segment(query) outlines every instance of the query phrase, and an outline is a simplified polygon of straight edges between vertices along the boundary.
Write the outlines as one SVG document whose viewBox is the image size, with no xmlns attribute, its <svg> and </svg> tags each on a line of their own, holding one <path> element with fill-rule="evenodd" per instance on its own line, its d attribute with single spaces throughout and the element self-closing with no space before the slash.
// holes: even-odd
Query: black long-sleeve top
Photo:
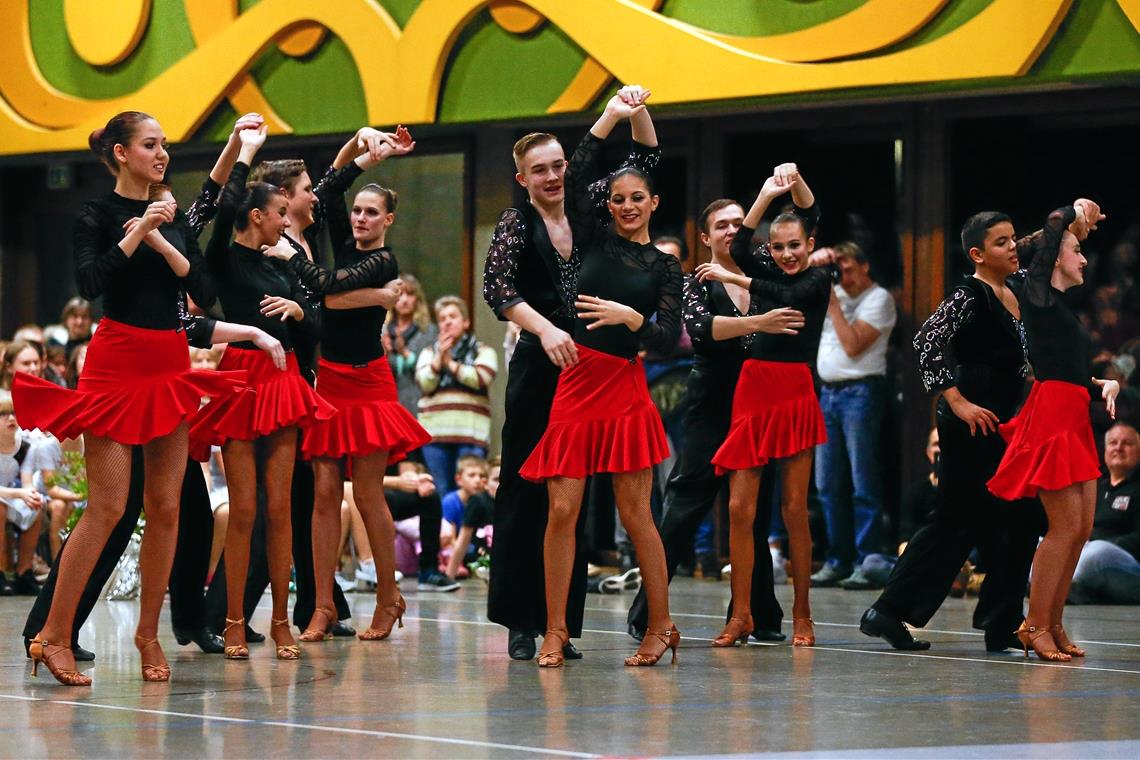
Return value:
<svg viewBox="0 0 1140 760">
<path fill-rule="evenodd" d="M 384 356 L 380 338 L 387 311 L 379 305 L 341 310 L 325 309 L 321 319 L 320 338 L 323 357 L 330 361 L 349 364 L 363 364 Z M 309 260 L 301 253 L 294 255 L 288 262 L 294 274 L 307 289 L 318 297 L 363 288 L 378 288 L 397 278 L 399 270 L 398 263 L 388 247 L 384 246 L 376 250 L 347 252 L 338 255 L 338 260 L 355 254 L 357 261 L 332 272 Z"/>
<path fill-rule="evenodd" d="M 565 175 L 566 211 L 575 244 L 582 252 L 582 267 L 578 285 L 579 293 L 621 303 L 637 310 L 644 318 L 641 328 L 634 333 L 623 325 L 610 325 L 588 330 L 586 321 L 576 318 L 574 328 L 574 340 L 581 345 L 627 359 L 634 358 L 640 348 L 662 351 L 670 350 L 680 336 L 682 281 L 680 266 L 676 259 L 660 251 L 652 245 L 637 243 L 620 237 L 610 227 L 609 215 L 600 208 L 590 190 L 590 183 L 601 177 L 600 161 L 603 141 L 587 132 L 570 160 Z"/>
<path fill-rule="evenodd" d="M 217 299 L 195 237 L 184 213 L 178 211 L 173 222 L 159 226 L 159 233 L 186 257 L 191 268 L 185 277 L 177 276 L 162 256 L 143 241 L 129 257 L 118 246 L 125 233 L 123 225 L 130 218 L 143 216 L 150 203 L 111 193 L 83 205 L 73 231 L 74 253 L 78 291 L 85 299 L 92 300 L 102 296 L 105 315 L 114 320 L 137 327 L 152 329 L 178 329 L 180 325 L 178 305 L 185 290 L 204 308 L 209 308 Z"/>
<path fill-rule="evenodd" d="M 1140 560 L 1140 486 L 1140 471 L 1135 470 L 1114 487 L 1107 476 L 1099 480 L 1097 486 L 1097 502 L 1090 540 L 1106 540 L 1129 552 L 1135 559 Z"/>
<path fill-rule="evenodd" d="M 575 239 L 569 259 L 563 258 L 551 243 L 543 219 L 530 203 L 518 208 L 509 208 L 501 214 L 492 238 L 485 263 L 483 291 L 484 300 L 500 320 L 507 321 L 506 310 L 524 301 L 559 328 L 568 331 L 573 329 L 575 301 L 581 264 L 581 248 Z M 660 161 L 660 150 L 632 142 L 629 152 L 619 166 L 632 166 L 649 173 Z M 606 188 L 602 182 L 590 187 L 596 205 L 604 205 Z"/>
<path fill-rule="evenodd" d="M 833 276 L 830 268 L 807 268 L 793 275 L 786 274 L 776 265 L 766 245 L 751 250 L 751 241 L 755 230 L 743 225 L 734 239 L 730 249 L 733 260 L 751 280 L 750 292 L 761 298 L 761 311 L 779 307 L 789 307 L 802 311 L 806 325 L 795 335 L 756 333 L 751 342 L 748 353 L 751 358 L 772 361 L 814 364 L 831 295 Z M 808 209 L 795 208 L 795 212 L 803 221 L 805 230 L 813 230 L 818 224 L 819 217 L 818 204 Z"/>
<path fill-rule="evenodd" d="M 955 386 L 970 401 L 991 410 L 1004 421 L 1014 414 L 1021 398 L 1025 378 L 1029 371 L 1028 348 L 1023 324 L 1007 310 L 988 284 L 976 277 L 968 277 L 939 306 L 923 324 L 915 336 L 912 344 L 917 355 L 920 375 L 928 392 L 940 392 Z M 1009 284 L 1013 287 L 1017 284 L 1010 277 Z"/>
<path fill-rule="evenodd" d="M 297 302 L 305 313 L 301 324 L 306 332 L 315 335 L 319 332 L 319 318 L 296 279 L 290 276 L 287 264 L 230 240 L 238 203 L 244 190 L 249 166 L 239 161 L 234 167 L 223 191 L 206 251 L 207 266 L 217 285 L 218 299 L 228 321 L 256 326 L 280 341 L 286 350 L 291 350 L 294 345 L 290 328 L 277 317 L 268 317 L 261 314 L 261 301 L 267 296 L 280 296 Z M 257 348 L 248 342 L 233 343 L 238 348 Z"/>
<path fill-rule="evenodd" d="M 1076 217 L 1075 209 L 1070 206 L 1057 209 L 1051 213 L 1044 227 L 1033 239 L 1035 251 L 1027 269 L 1025 285 L 1019 298 L 1034 375 L 1038 381 L 1052 380 L 1063 381 L 1091 389 L 1090 370 L 1093 348 L 1089 335 L 1063 298 L 1063 294 L 1052 286 L 1050 280 L 1059 255 L 1063 233 Z"/>
</svg>

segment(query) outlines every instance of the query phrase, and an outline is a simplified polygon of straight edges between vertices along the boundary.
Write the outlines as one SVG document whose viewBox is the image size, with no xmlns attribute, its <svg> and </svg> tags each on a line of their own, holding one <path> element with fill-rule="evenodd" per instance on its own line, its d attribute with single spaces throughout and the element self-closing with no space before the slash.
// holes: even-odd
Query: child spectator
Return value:
<svg viewBox="0 0 1140 760">
<path fill-rule="evenodd" d="M 60 441 L 52 434 L 46 434 L 32 445 L 25 460 L 25 467 L 32 472 L 32 485 L 47 502 L 49 521 L 48 535 L 50 558 L 54 562 L 62 546 L 61 532 L 66 528 L 69 518 L 74 508 L 84 502 L 83 497 L 60 484 L 57 478 L 62 471 L 64 451 L 83 452 L 83 438 Z"/>
<path fill-rule="evenodd" d="M 493 522 L 494 498 L 488 493 L 489 467 L 485 459 L 469 455 L 461 457 L 457 463 L 455 478 L 458 489 L 446 495 L 443 500 L 444 529 L 455 535 L 446 572 L 448 578 L 455 579 L 459 574 L 461 566 L 487 549 L 486 537 L 477 535 Z"/>
<path fill-rule="evenodd" d="M 46 345 L 45 352 L 44 378 L 62 387 L 67 387 L 66 375 L 68 362 L 65 348 L 57 345 Z"/>
<path fill-rule="evenodd" d="M 467 304 L 458 296 L 444 296 L 436 301 L 435 306 L 439 337 L 434 346 L 423 349 L 417 362 L 416 379 L 423 394 L 419 402 L 419 421 L 432 436 L 432 442 L 423 448 L 424 460 L 438 487 L 449 492 L 457 460 L 467 454 L 485 458 L 490 441 L 490 405 L 488 389 L 497 372 L 498 358 L 495 349 L 479 342 L 471 331 Z"/>
<path fill-rule="evenodd" d="M 91 307 L 90 302 L 78 296 L 74 296 L 66 303 L 61 314 L 61 330 L 56 327 L 49 328 L 50 332 L 48 339 L 49 343 L 63 346 L 69 358 L 76 348 L 89 342 L 93 334 Z"/>
<path fill-rule="evenodd" d="M 39 535 L 39 522 L 42 500 L 39 492 L 31 486 L 31 470 L 25 465 L 31 444 L 16 422 L 11 393 L 0 389 L 0 508 L 3 512 L 1 526 L 11 521 L 20 532 L 15 582 L 10 584 L 5 573 L 0 573 L 0 595 L 37 595 L 40 588 L 32 569 L 32 562 Z"/>
<path fill-rule="evenodd" d="M 42 346 L 38 343 L 22 340 L 14 340 L 8 344 L 0 365 L 0 389 L 10 390 L 12 386 L 12 381 L 16 372 L 25 372 L 40 377 L 42 373 L 44 355 Z"/>
</svg>

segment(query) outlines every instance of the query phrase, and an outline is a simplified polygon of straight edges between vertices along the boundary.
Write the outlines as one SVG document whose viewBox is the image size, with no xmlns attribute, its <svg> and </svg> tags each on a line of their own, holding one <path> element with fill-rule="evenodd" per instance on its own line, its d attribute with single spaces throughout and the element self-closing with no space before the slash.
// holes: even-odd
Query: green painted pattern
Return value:
<svg viewBox="0 0 1140 760">
<path fill-rule="evenodd" d="M 447 66 L 439 101 L 439 122 L 450 123 L 519 118 L 540 115 L 560 95 L 586 58 L 586 54 L 558 28 L 548 23 L 528 35 L 514 35 L 500 28 L 485 10 L 476 15 L 460 35 Z M 194 49 L 182 0 L 155 0 L 147 30 L 135 53 L 120 65 L 96 68 L 86 64 L 72 51 L 64 27 L 63 0 L 30 0 L 32 49 L 47 81 L 64 92 L 81 97 L 106 98 L 131 92 Z M 360 76 L 346 47 L 336 38 L 325 40 L 313 54 L 296 60 L 272 48 L 261 57 L 250 72 L 276 110 L 301 135 L 348 131 L 365 119 Z M 1083 78 L 1136 81 L 1140 66 L 1140 38 L 1114 0 L 1081 0 L 1074 4 L 1060 31 L 1026 78 L 1007 81 L 1013 85 Z M 859 8 L 865 0 L 665 0 L 662 13 L 718 32 L 748 35 L 770 35 L 808 28 Z M 991 80 L 873 88 L 741 100 L 741 106 L 751 103 L 807 103 L 875 95 L 975 89 L 1004 82 Z M 993 0 L 952 0 L 928 26 L 893 50 L 921 46 L 958 28 L 987 7 Z M 195 141 L 210 142 L 226 138 L 236 113 L 223 102 L 204 124 Z M 404 26 L 423 0 L 370 0 L 383 5 L 397 23 Z M 703 104 L 669 107 L 699 113 Z M 239 7 L 246 10 L 260 0 L 240 0 Z"/>
<path fill-rule="evenodd" d="M 727 0 L 665 0 L 660 11 L 665 15 L 718 33 L 744 35 L 772 35 L 799 31 L 839 17 L 865 4 L 867 0 Z"/>
<path fill-rule="evenodd" d="M 108 98 L 128 94 L 155 77 L 195 48 L 182 3 L 178 0 L 154 0 L 149 22 L 143 37 L 134 53 L 123 62 L 112 67 L 93 67 L 84 62 L 72 49 L 64 21 L 63 0 L 30 0 L 31 38 L 35 58 L 46 80 L 64 93 L 87 98 Z M 20 2 L 24 0 L 0 0 L 4 2 Z"/>
</svg>

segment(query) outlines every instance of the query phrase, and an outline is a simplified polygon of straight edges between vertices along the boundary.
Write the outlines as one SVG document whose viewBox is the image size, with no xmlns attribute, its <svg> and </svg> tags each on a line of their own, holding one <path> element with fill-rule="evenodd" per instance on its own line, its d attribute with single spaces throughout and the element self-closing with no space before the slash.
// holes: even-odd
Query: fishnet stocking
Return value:
<svg viewBox="0 0 1140 760">
<path fill-rule="evenodd" d="M 88 434 L 85 438 L 85 458 L 89 492 L 88 508 L 70 535 L 61 556 L 57 583 L 52 606 L 38 638 L 66 645 L 73 640 L 72 632 L 77 605 L 97 560 L 115 526 L 123 515 L 129 488 L 131 468 L 131 448 L 107 438 Z M 58 666 L 64 669 L 74 669 L 72 654 L 69 648 L 56 656 Z"/>
</svg>

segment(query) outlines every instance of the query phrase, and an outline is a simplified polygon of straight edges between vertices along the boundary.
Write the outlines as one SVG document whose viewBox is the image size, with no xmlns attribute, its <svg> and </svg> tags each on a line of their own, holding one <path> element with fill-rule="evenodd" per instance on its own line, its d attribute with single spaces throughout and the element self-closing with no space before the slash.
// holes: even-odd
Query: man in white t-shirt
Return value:
<svg viewBox="0 0 1140 760">
<path fill-rule="evenodd" d="M 880 441 L 886 400 L 887 343 L 896 321 L 895 303 L 888 291 L 873 282 L 866 254 L 854 243 L 841 243 L 832 249 L 841 280 L 834 288 L 819 347 L 816 366 L 821 381 L 820 402 L 827 429 L 827 442 L 816 449 L 815 477 L 824 512 L 829 542 L 826 565 L 811 578 L 813 586 L 840 586 L 850 589 L 865 589 L 877 587 L 862 573 L 861 564 L 868 555 L 881 552 L 881 517 L 883 497 Z"/>
</svg>

